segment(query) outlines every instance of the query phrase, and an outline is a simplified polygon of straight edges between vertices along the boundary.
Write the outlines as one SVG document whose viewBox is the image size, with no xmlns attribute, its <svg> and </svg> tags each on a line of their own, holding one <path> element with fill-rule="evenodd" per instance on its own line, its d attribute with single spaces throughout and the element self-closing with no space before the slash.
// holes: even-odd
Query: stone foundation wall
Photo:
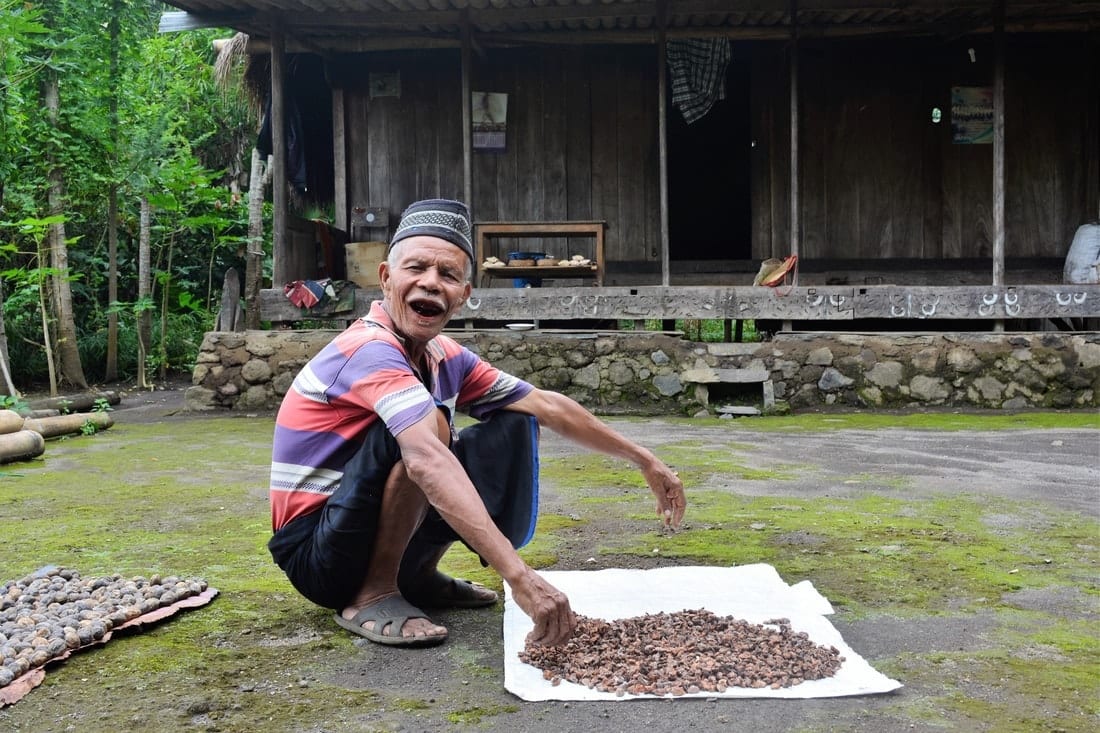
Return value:
<svg viewBox="0 0 1100 733">
<path fill-rule="evenodd" d="M 495 365 L 541 387 L 564 392 L 599 414 L 682 415 L 814 409 L 829 406 L 852 408 L 961 407 L 1016 409 L 1037 408 L 1094 408 L 1100 406 L 1100 333 L 781 334 L 767 343 L 697 344 L 668 334 L 637 332 L 563 333 L 548 331 L 515 332 L 493 330 L 449 333 Z M 220 332 L 206 334 L 186 397 L 191 410 L 226 409 L 248 411 L 275 410 L 301 366 L 338 332 L 325 330 Z"/>
</svg>

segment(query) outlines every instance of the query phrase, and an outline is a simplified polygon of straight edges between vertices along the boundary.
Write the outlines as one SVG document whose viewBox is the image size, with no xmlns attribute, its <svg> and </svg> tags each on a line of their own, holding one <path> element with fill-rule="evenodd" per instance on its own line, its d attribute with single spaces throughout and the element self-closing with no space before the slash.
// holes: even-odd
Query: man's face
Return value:
<svg viewBox="0 0 1100 733">
<path fill-rule="evenodd" d="M 456 246 L 444 240 L 429 236 L 416 236 L 399 242 L 393 264 L 384 261 L 380 267 L 380 282 L 388 311 L 399 334 L 415 342 L 426 342 L 439 334 L 450 319 L 461 307 L 470 294 L 471 285 L 466 278 L 468 263 L 466 254 Z"/>
</svg>

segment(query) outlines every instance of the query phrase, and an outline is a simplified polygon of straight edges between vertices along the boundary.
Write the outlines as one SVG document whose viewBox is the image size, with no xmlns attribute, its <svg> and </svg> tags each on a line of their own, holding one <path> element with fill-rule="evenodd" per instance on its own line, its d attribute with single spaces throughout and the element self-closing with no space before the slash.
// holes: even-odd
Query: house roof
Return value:
<svg viewBox="0 0 1100 733">
<path fill-rule="evenodd" d="M 288 49 L 341 52 L 457 45 L 466 23 L 476 44 L 585 43 L 653 43 L 657 36 L 659 12 L 666 12 L 666 32 L 670 38 L 720 35 L 745 39 L 783 39 L 791 36 L 790 11 L 792 0 L 166 0 L 181 11 L 164 13 L 161 31 L 203 27 L 228 27 L 248 34 L 253 41 L 269 38 L 274 23 L 280 23 L 286 35 Z M 953 35 L 991 31 L 994 0 L 796 0 L 798 34 L 803 37 L 935 34 Z M 1100 0 L 1005 0 L 1005 26 L 1007 31 L 1087 31 L 1100 29 Z"/>
</svg>

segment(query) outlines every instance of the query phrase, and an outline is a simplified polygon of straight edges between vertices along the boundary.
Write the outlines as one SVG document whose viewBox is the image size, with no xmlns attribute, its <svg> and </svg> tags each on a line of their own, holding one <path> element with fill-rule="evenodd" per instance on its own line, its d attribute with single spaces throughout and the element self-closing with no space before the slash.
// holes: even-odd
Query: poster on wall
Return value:
<svg viewBox="0 0 1100 733">
<path fill-rule="evenodd" d="M 474 150 L 489 151 L 504 151 L 506 146 L 507 93 L 472 92 L 472 144 Z"/>
<path fill-rule="evenodd" d="M 951 113 L 952 143 L 957 144 L 991 144 L 993 140 L 994 115 L 993 104 L 993 92 L 991 87 L 957 86 L 951 88 Z"/>
</svg>

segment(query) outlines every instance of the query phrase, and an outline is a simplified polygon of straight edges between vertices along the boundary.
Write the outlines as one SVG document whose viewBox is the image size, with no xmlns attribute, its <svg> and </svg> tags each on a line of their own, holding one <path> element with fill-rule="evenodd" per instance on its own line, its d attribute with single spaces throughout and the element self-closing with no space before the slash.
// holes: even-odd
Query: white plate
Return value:
<svg viewBox="0 0 1100 733">
<path fill-rule="evenodd" d="M 506 325 L 507 328 L 512 330 L 521 331 L 529 330 L 533 329 L 535 325 L 531 323 L 511 323 Z"/>
</svg>

